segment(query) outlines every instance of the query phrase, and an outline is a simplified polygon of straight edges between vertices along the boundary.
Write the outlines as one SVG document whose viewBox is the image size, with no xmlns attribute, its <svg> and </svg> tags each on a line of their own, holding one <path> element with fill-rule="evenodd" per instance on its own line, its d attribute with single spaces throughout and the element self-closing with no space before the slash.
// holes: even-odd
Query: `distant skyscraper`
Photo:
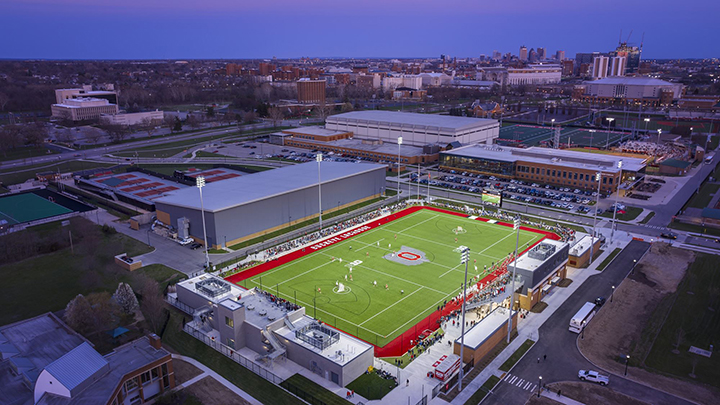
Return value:
<svg viewBox="0 0 720 405">
<path fill-rule="evenodd" d="M 623 56 L 616 56 L 611 58 L 610 65 L 610 72 L 609 76 L 614 76 L 616 77 L 625 75 L 625 73 L 627 58 Z"/>
<path fill-rule="evenodd" d="M 495 50 L 494 50 L 492 54 L 492 59 L 495 60 L 500 60 L 502 59 L 502 55 L 499 51 Z"/>
<path fill-rule="evenodd" d="M 531 48 L 528 55 L 528 60 L 531 62 L 536 62 L 538 59 L 538 55 L 534 48 Z"/>
<path fill-rule="evenodd" d="M 619 46 L 615 50 L 610 52 L 610 56 L 626 57 L 626 68 L 627 72 L 634 72 L 638 69 L 640 62 L 641 53 L 641 49 L 636 46 L 630 46 L 625 42 L 620 42 Z"/>
<path fill-rule="evenodd" d="M 606 56 L 597 56 L 593 59 L 592 76 L 593 79 L 601 79 L 607 77 L 608 68 L 609 62 L 609 58 Z"/>
<path fill-rule="evenodd" d="M 558 61 L 562 61 L 565 60 L 565 51 L 561 50 L 558 50 L 556 53 L 555 57 Z"/>
<path fill-rule="evenodd" d="M 520 47 L 519 55 L 519 59 L 522 61 L 527 61 L 528 59 L 528 51 L 526 47 L 524 45 Z"/>
<path fill-rule="evenodd" d="M 541 47 L 537 49 L 537 56 L 539 60 L 544 60 L 547 58 L 546 49 L 543 47 Z"/>
</svg>

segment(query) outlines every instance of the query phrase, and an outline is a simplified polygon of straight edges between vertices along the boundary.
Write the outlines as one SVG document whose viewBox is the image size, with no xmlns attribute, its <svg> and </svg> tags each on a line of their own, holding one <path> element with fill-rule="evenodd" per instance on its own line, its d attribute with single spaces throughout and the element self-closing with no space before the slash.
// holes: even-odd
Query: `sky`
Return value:
<svg viewBox="0 0 720 405">
<path fill-rule="evenodd" d="M 482 54 L 491 55 L 494 50 L 516 54 L 521 44 L 531 48 L 545 47 L 550 55 L 560 48 L 570 58 L 577 52 L 608 52 L 617 46 L 620 35 L 639 45 L 644 32 L 643 58 L 699 58 L 720 57 L 720 26 L 717 22 L 720 6 L 717 0 L 351 0 L 0 0 L 0 58 L 29 59 L 218 59 L 322 57 L 438 57 L 443 54 L 460 57 L 477 57 Z"/>
</svg>

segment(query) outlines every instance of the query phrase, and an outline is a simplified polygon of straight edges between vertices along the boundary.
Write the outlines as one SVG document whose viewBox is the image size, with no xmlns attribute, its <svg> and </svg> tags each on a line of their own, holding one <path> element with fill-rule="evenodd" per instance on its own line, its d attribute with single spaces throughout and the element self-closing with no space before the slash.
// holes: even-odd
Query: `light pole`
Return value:
<svg viewBox="0 0 720 405">
<path fill-rule="evenodd" d="M 626 377 L 627 373 L 629 360 L 630 356 L 628 355 L 626 355 L 626 361 L 624 374 Z"/>
<path fill-rule="evenodd" d="M 539 398 L 541 393 L 542 387 L 542 376 L 539 376 L 539 380 L 538 389 L 537 397 Z"/>
<path fill-rule="evenodd" d="M 611 288 L 612 288 L 611 297 L 611 302 L 613 302 L 613 299 L 615 288 L 614 284 Z"/>
<path fill-rule="evenodd" d="M 634 271 L 637 261 L 636 259 L 633 259 L 633 265 L 631 270 L 631 274 L 634 274 Z"/>
<path fill-rule="evenodd" d="M 399 203 L 400 199 L 400 151 L 402 142 L 402 138 L 401 136 L 397 138 L 398 149 L 397 172 L 397 200 Z"/>
<path fill-rule="evenodd" d="M 662 131 L 662 129 L 657 129 L 658 137 L 657 142 L 658 146 L 660 143 L 660 139 Z"/>
<path fill-rule="evenodd" d="M 206 269 L 209 269 L 208 241 L 207 239 L 205 218 L 204 213 L 204 207 L 202 189 L 205 185 L 205 180 L 204 176 L 198 176 L 196 179 L 196 185 L 199 191 L 200 196 L 201 208 L 201 214 L 203 227 L 203 231 L 205 250 L 206 266 L 205 264 Z"/>
<path fill-rule="evenodd" d="M 592 129 L 589 130 L 590 134 L 590 147 L 593 147 L 593 137 L 596 130 Z"/>
<path fill-rule="evenodd" d="M 316 156 L 316 160 L 318 164 L 318 182 L 319 204 L 319 229 L 321 232 L 322 228 L 322 205 L 321 182 L 321 163 L 323 158 L 322 153 L 318 153 Z"/>
<path fill-rule="evenodd" d="M 462 383 L 464 371 L 463 365 L 464 359 L 463 355 L 464 351 L 465 317 L 466 299 L 467 279 L 469 256 L 469 248 L 465 246 L 460 246 L 454 250 L 461 254 L 461 264 L 465 264 L 465 275 L 464 282 L 462 286 L 463 292 L 462 312 L 461 329 L 461 342 L 460 357 L 461 363 L 459 377 L 459 381 L 458 390 L 462 392 Z"/>
<path fill-rule="evenodd" d="M 592 262 L 594 257 L 594 240 L 596 232 L 597 213 L 598 209 L 600 192 L 601 172 L 596 172 L 595 178 L 598 184 L 598 189 L 596 197 L 596 204 L 594 212 L 593 221 L 593 233 L 591 236 L 591 246 L 590 253 L 591 253 L 589 261 L 589 266 Z"/>
<path fill-rule="evenodd" d="M 650 121 L 650 118 L 644 118 L 645 126 L 645 132 L 647 135 L 648 131 L 648 125 Z"/>
<path fill-rule="evenodd" d="M 616 216 L 618 209 L 618 203 L 620 187 L 621 186 L 617 185 L 617 188 L 614 208 L 613 213 L 613 218 L 611 226 L 611 229 L 610 244 L 612 244 L 614 235 L 614 233 L 616 226 Z M 620 181 L 622 178 L 622 160 L 618 160 L 617 167 L 620 171 Z"/>
<path fill-rule="evenodd" d="M 607 134 L 606 141 L 606 149 L 608 149 L 609 145 L 610 123 L 611 124 L 615 119 L 613 118 L 606 118 L 608 122 L 606 136 Z"/>
<path fill-rule="evenodd" d="M 520 225 L 521 221 L 519 217 L 514 218 L 514 230 L 516 233 L 516 246 L 514 255 L 513 268 L 513 273 L 511 283 L 511 288 L 509 298 L 508 325 L 507 340 L 508 345 L 510 342 L 512 327 L 512 313 L 514 297 L 515 289 L 515 282 L 517 263 L 517 256 L 519 241 L 519 235 Z"/>
</svg>

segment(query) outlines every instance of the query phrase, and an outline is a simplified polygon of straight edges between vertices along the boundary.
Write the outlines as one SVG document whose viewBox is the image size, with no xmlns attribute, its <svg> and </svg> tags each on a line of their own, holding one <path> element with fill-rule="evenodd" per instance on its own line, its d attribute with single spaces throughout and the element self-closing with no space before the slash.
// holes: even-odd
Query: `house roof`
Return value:
<svg viewBox="0 0 720 405">
<path fill-rule="evenodd" d="M 72 390 L 108 364 L 108 363 L 88 342 L 84 342 L 75 348 L 47 366 L 45 370 L 51 374 L 64 386 L 69 390 Z"/>
</svg>

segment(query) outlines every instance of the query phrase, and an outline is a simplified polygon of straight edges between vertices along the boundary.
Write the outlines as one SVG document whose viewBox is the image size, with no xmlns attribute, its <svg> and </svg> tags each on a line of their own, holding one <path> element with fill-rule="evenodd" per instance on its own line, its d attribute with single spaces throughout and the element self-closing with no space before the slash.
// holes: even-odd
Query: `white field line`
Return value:
<svg viewBox="0 0 720 405">
<path fill-rule="evenodd" d="M 423 289 L 425 287 L 421 287 L 401 299 L 397 301 L 393 304 L 369 318 L 359 324 L 361 326 L 367 322 L 373 319 L 384 312 L 398 304 L 402 301 L 408 298 L 417 292 Z"/>
<path fill-rule="evenodd" d="M 449 270 L 438 277 L 438 278 L 442 278 L 445 275 L 449 273 L 454 270 L 455 270 L 462 265 L 462 263 L 458 265 L 453 268 L 449 268 L 451 269 Z M 464 271 L 463 272 L 464 274 Z"/>
</svg>

